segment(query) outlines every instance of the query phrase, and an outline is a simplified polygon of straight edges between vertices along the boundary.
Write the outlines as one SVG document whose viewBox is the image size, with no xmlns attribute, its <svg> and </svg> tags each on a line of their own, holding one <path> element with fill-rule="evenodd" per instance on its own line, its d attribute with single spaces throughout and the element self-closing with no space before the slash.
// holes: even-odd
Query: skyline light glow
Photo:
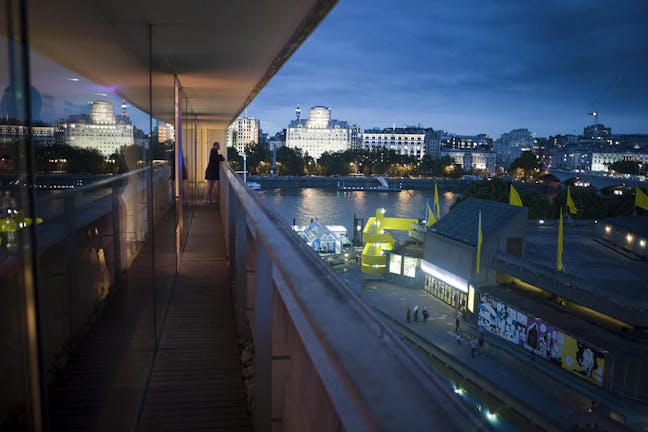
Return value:
<svg viewBox="0 0 648 432">
<path fill-rule="evenodd" d="M 539 136 L 582 133 L 583 127 L 594 122 L 588 112 L 599 111 L 599 122 L 611 127 L 614 133 L 648 133 L 648 25 L 648 3 L 640 0 L 617 2 L 606 0 L 594 2 L 581 0 L 533 2 L 459 0 L 454 3 L 381 0 L 372 1 L 342 0 L 249 106 L 246 114 L 260 119 L 262 130 L 272 134 L 286 127 L 295 117 L 295 108 L 299 105 L 305 118 L 311 106 L 323 105 L 332 109 L 332 118 L 360 125 L 362 129 L 413 126 L 431 127 L 459 134 L 486 133 L 495 138 L 513 129 L 527 128 Z"/>
</svg>

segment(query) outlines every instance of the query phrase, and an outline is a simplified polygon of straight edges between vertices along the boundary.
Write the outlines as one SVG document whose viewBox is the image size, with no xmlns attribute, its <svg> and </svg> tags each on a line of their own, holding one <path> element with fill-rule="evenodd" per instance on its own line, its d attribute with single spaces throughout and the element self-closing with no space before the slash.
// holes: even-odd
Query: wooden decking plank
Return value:
<svg viewBox="0 0 648 432">
<path fill-rule="evenodd" d="M 172 214 L 155 230 L 156 246 L 156 282 L 158 330 L 162 335 L 154 363 L 153 284 L 150 247 L 145 245 L 131 267 L 122 289 L 113 295 L 90 333 L 69 356 L 67 365 L 49 389 L 51 430 L 72 431 L 150 431 L 201 430 L 250 431 L 250 422 L 246 411 L 231 294 L 229 288 L 220 218 L 216 207 L 196 207 L 180 271 L 171 297 L 171 283 L 176 256 L 167 252 L 173 248 L 172 226 L 174 218 Z M 169 312 L 165 318 L 160 315 L 163 311 Z"/>
</svg>

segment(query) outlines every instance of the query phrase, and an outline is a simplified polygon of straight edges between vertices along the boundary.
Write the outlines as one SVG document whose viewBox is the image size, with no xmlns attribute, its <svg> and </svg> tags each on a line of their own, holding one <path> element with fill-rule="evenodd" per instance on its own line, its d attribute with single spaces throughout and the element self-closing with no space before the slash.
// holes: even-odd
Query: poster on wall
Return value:
<svg viewBox="0 0 648 432">
<path fill-rule="evenodd" d="M 402 255 L 390 254 L 390 258 L 389 269 L 390 273 L 397 274 L 401 274 L 401 269 Z"/>
<path fill-rule="evenodd" d="M 549 326 L 542 321 L 536 318 L 529 318 L 527 322 L 527 328 L 526 341 L 523 345 L 526 349 L 547 360 L 551 359 L 552 342 L 554 338 L 555 332 L 553 327 Z"/>
<path fill-rule="evenodd" d="M 403 262 L 403 275 L 409 277 L 413 278 L 416 276 L 417 258 L 409 257 L 405 256 Z"/>
<path fill-rule="evenodd" d="M 602 385 L 603 381 L 604 362 L 604 354 L 581 342 L 570 336 L 558 331 L 556 334 L 556 342 L 552 348 L 552 361 L 558 363 L 559 358 L 561 367 L 598 385 Z"/>
<path fill-rule="evenodd" d="M 524 313 L 518 311 L 508 305 L 481 293 L 478 318 L 478 326 L 513 343 L 518 344 L 537 355 L 573 373 L 598 385 L 602 385 L 603 381 L 604 362 L 604 353 L 598 351 L 569 335 L 537 318 L 528 316 Z"/>
</svg>

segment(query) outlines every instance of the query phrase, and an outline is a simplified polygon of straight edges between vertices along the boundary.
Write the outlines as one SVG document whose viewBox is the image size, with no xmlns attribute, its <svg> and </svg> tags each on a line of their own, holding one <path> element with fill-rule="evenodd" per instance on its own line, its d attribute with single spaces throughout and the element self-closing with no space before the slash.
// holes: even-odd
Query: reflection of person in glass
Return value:
<svg viewBox="0 0 648 432">
<path fill-rule="evenodd" d="M 205 204 L 209 204 L 212 202 L 211 199 L 212 190 L 216 181 L 219 180 L 220 161 L 221 162 L 225 160 L 223 156 L 218 153 L 221 144 L 217 141 L 215 141 L 211 150 L 210 151 L 209 161 L 205 173 L 205 178 L 207 182 L 205 190 L 204 200 Z"/>
</svg>

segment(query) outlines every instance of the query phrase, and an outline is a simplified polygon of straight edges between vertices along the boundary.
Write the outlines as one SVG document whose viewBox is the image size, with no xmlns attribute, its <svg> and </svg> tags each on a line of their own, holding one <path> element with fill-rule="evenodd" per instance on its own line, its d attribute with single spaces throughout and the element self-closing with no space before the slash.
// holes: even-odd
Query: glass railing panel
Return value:
<svg viewBox="0 0 648 432">
<path fill-rule="evenodd" d="M 0 346 L 0 430 L 28 430 L 40 424 L 41 412 L 45 409 L 38 397 L 42 390 L 44 377 L 39 366 L 39 342 L 37 329 L 38 295 L 31 271 L 33 263 L 31 257 L 33 238 L 31 231 L 35 222 L 30 191 L 26 186 L 30 173 L 32 140 L 37 140 L 38 136 L 31 137 L 29 126 L 32 116 L 31 107 L 39 102 L 35 88 L 29 86 L 28 68 L 24 56 L 26 48 L 22 36 L 25 21 L 21 9 L 22 3 L 14 0 L 0 0 L 0 87 L 2 91 L 0 103 Z M 49 128 L 33 128 L 40 133 L 49 134 Z"/>
</svg>

